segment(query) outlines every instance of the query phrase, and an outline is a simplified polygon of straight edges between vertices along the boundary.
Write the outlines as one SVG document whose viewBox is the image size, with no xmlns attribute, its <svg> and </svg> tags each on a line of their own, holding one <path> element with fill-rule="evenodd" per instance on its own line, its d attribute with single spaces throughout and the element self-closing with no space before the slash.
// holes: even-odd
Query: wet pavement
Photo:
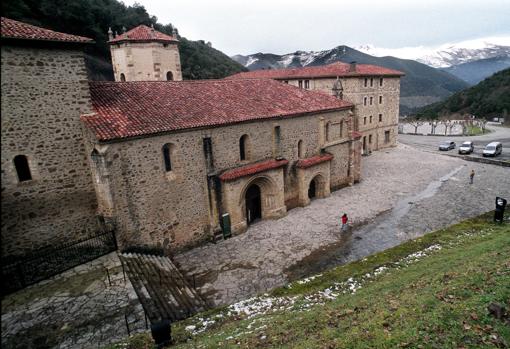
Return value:
<svg viewBox="0 0 510 349">
<path fill-rule="evenodd" d="M 444 227 L 494 208 L 494 200 L 497 195 L 510 198 L 510 168 L 469 162 L 458 159 L 420 151 L 404 145 L 390 150 L 377 152 L 363 159 L 363 179 L 361 183 L 335 192 L 328 198 L 315 200 L 308 207 L 291 210 L 286 217 L 277 220 L 260 222 L 250 227 L 246 233 L 215 245 L 207 245 L 179 255 L 175 259 L 181 269 L 189 275 L 195 274 L 196 280 L 201 292 L 215 305 L 228 304 L 263 292 L 302 277 L 308 276 L 328 268 L 362 258 L 375 252 L 389 248 L 433 230 Z M 341 235 L 339 221 L 342 212 L 347 212 L 354 224 L 350 232 Z M 469 173 L 473 168 L 476 173 L 474 185 L 469 185 Z"/>
</svg>

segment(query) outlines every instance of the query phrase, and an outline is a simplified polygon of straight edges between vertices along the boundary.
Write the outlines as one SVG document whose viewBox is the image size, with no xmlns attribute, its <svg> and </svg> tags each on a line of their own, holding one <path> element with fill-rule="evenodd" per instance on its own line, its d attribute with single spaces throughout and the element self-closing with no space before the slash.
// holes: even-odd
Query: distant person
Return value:
<svg viewBox="0 0 510 349">
<path fill-rule="evenodd" d="M 471 170 L 471 172 L 469 176 L 470 178 L 470 184 L 473 184 L 474 177 L 475 175 L 475 171 L 473 170 Z"/>
<path fill-rule="evenodd" d="M 347 214 L 344 213 L 341 218 L 342 225 L 341 227 L 341 231 L 343 232 L 347 231 L 348 225 L 348 219 Z"/>
</svg>

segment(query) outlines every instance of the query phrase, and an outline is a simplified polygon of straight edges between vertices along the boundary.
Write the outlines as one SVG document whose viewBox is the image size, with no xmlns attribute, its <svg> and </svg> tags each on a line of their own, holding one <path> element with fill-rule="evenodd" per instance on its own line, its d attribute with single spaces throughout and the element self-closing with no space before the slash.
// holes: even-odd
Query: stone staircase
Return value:
<svg viewBox="0 0 510 349">
<path fill-rule="evenodd" d="M 184 319 L 196 313 L 208 309 L 207 305 L 198 292 L 191 287 L 183 276 L 168 257 L 159 256 L 135 253 L 122 253 L 120 258 L 126 269 L 127 274 L 148 317 L 152 324 L 163 319 L 168 319 L 172 321 L 176 321 Z"/>
</svg>

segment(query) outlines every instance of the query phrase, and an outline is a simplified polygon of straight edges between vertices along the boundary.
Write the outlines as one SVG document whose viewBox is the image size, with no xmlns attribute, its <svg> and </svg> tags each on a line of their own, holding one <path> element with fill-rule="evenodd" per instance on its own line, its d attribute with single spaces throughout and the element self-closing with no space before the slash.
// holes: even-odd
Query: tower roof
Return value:
<svg viewBox="0 0 510 349">
<path fill-rule="evenodd" d="M 140 25 L 122 34 L 118 35 L 113 39 L 109 41 L 109 43 L 132 42 L 147 42 L 151 41 L 164 42 L 178 42 L 178 39 L 176 37 L 159 32 L 152 28 L 145 25 Z"/>
<path fill-rule="evenodd" d="M 52 30 L 46 29 L 21 22 L 4 17 L 1 17 L 1 35 L 2 39 L 16 39 L 27 40 L 50 41 L 64 42 L 83 43 L 93 43 L 92 39 L 85 37 L 74 35 L 58 32 Z"/>
</svg>

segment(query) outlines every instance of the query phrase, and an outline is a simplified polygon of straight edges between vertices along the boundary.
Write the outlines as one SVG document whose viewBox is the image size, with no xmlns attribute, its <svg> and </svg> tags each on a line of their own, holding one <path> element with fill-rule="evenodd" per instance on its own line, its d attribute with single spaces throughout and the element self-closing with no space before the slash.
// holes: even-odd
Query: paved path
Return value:
<svg viewBox="0 0 510 349">
<path fill-rule="evenodd" d="M 108 255 L 87 263 L 10 295 L 2 300 L 2 316 L 1 320 L 2 338 L 1 343 L 3 348 L 99 348 L 128 336 L 124 315 L 127 314 L 131 333 L 145 330 L 143 310 L 128 279 L 124 280 L 121 265 L 116 253 L 112 253 Z M 111 285 L 104 269 L 109 269 Z"/>
<path fill-rule="evenodd" d="M 246 233 L 215 245 L 207 245 L 176 256 L 175 260 L 187 274 L 194 274 L 204 296 L 217 305 L 231 303 L 284 284 L 293 279 L 311 274 L 330 266 L 344 263 L 390 247 L 434 229 L 451 224 L 493 208 L 496 194 L 510 198 L 510 169 L 497 166 L 467 162 L 460 159 L 423 152 L 403 144 L 394 149 L 376 152 L 363 159 L 362 183 L 334 192 L 329 198 L 315 200 L 307 207 L 290 210 L 287 216 L 278 220 L 263 221 L 250 227 Z M 347 213 L 358 228 L 346 235 L 340 237 L 338 220 L 343 212 Z M 474 185 L 468 185 L 468 172 L 474 168 L 477 174 Z"/>
</svg>

